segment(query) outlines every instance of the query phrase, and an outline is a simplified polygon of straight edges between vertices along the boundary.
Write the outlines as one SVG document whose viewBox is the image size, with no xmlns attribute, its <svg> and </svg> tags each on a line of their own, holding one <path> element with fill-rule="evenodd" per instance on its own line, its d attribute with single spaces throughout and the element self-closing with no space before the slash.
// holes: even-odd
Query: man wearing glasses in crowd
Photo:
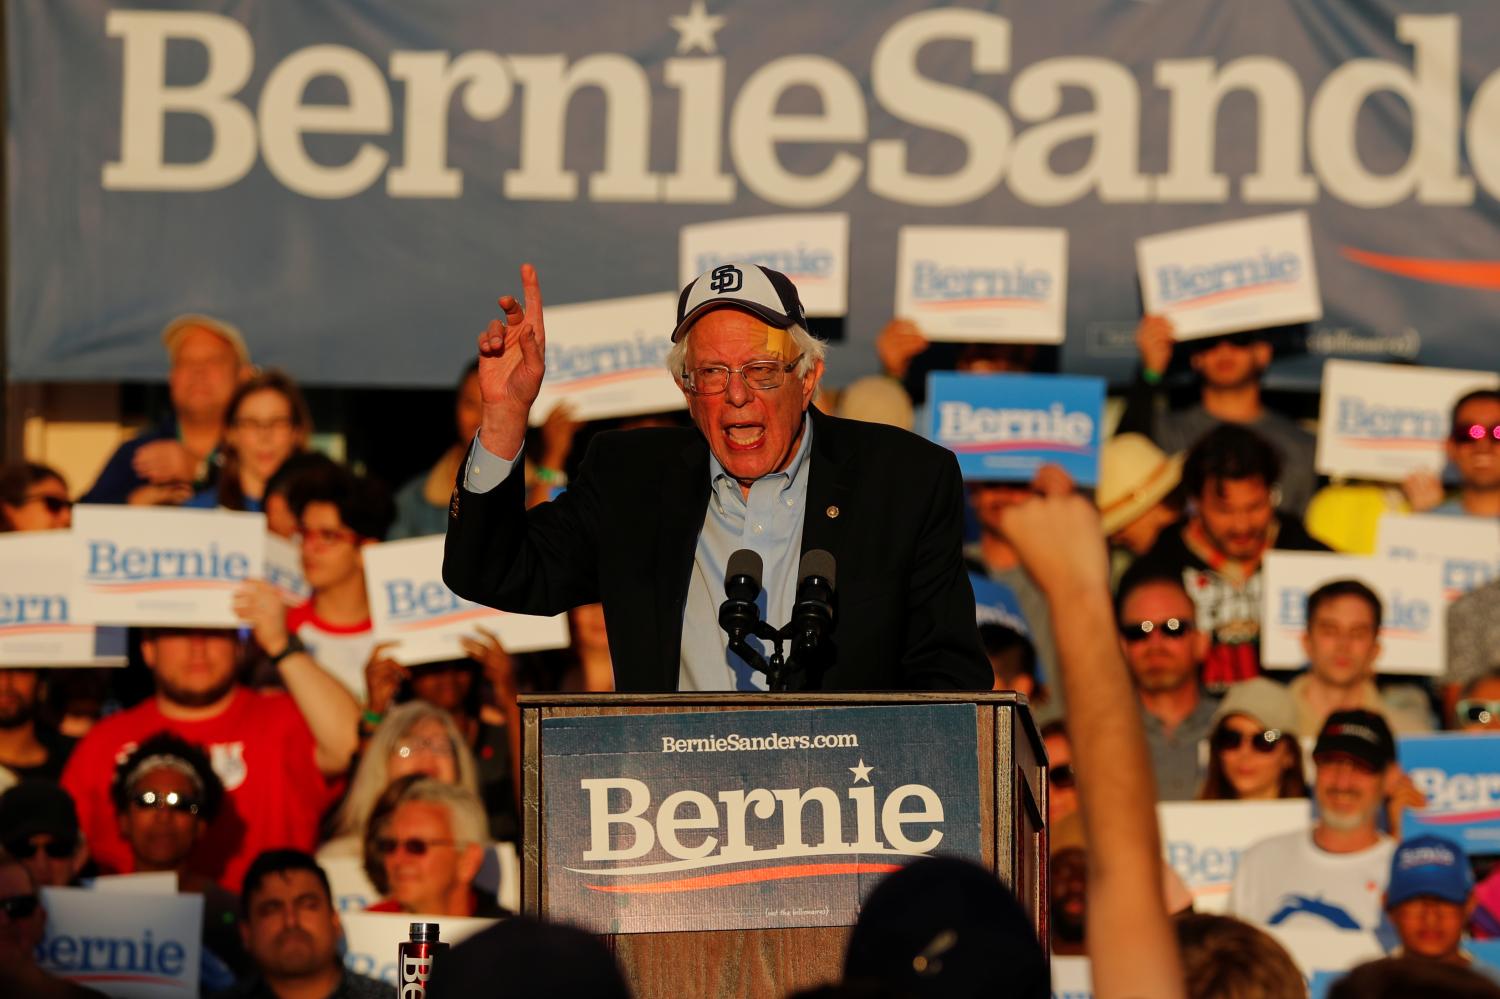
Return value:
<svg viewBox="0 0 1500 999">
<path fill-rule="evenodd" d="M 538 278 L 530 264 L 521 269 L 526 302 L 500 298 L 506 321 L 494 321 L 479 339 L 482 421 L 450 506 L 444 573 L 449 587 L 466 598 L 514 612 L 550 615 L 584 603 L 603 602 L 618 691 L 765 689 L 766 679 L 731 651 L 717 621 L 728 561 L 738 549 L 753 549 L 764 563 L 762 617 L 777 628 L 791 618 L 802 552 L 826 549 L 837 562 L 836 621 L 823 659 L 791 678 L 792 687 L 807 689 L 989 689 L 992 673 L 978 642 L 972 591 L 961 556 L 962 484 L 953 455 L 903 430 L 827 417 L 810 408 L 823 372 L 824 344 L 810 336 L 796 288 L 784 275 L 752 264 L 723 264 L 699 276 L 681 292 L 667 364 L 685 396 L 696 430 L 653 429 L 598 436 L 567 492 L 526 512 L 519 464 L 529 413 L 544 375 L 545 332 Z"/>
<path fill-rule="evenodd" d="M 1126 581 L 1117 599 L 1117 616 L 1124 653 L 1140 702 L 1159 801 L 1194 800 L 1203 781 L 1208 754 L 1200 748 L 1213 729 L 1218 699 L 1205 693 L 1200 686 L 1199 671 L 1208 647 L 1208 636 L 1194 626 L 1194 605 L 1178 577 L 1167 575 L 1143 575 Z"/>
</svg>

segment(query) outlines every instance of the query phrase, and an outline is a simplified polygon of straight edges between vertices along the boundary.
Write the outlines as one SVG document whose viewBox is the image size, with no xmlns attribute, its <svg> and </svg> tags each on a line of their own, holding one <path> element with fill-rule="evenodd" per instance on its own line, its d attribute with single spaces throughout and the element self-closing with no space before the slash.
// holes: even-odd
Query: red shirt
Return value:
<svg viewBox="0 0 1500 999">
<path fill-rule="evenodd" d="M 166 718 L 153 699 L 99 721 L 76 746 L 61 780 L 75 801 L 89 851 L 103 872 L 130 872 L 134 857 L 120 833 L 109 790 L 119 761 L 147 737 L 166 730 L 206 749 L 226 792 L 220 811 L 190 860 L 190 868 L 237 892 L 248 864 L 264 849 L 291 847 L 311 852 L 316 846 L 319 820 L 332 799 L 332 789 L 317 767 L 313 734 L 289 695 L 238 688 L 226 709 L 212 718 L 190 721 Z"/>
</svg>

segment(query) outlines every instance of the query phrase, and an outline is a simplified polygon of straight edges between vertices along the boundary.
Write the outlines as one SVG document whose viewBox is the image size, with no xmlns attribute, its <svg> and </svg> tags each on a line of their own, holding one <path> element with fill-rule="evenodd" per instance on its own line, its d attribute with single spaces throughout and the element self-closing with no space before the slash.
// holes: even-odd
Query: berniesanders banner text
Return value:
<svg viewBox="0 0 1500 999">
<path fill-rule="evenodd" d="M 1494 60 L 1500 5 L 1322 0 L 1075 0 L 1060 19 L 1055 4 L 1007 2 L 966 9 L 910 0 L 761 0 L 520 3 L 464 0 L 414 6 L 404 0 L 274 4 L 53 0 L 7 6 L 9 290 L 7 373 L 13 380 L 156 379 L 165 371 L 158 330 L 176 314 L 207 310 L 245 329 L 256 361 L 312 383 L 451 386 L 501 291 L 524 259 L 539 266 L 551 305 L 666 292 L 681 272 L 681 227 L 779 213 L 847 213 L 850 243 L 847 342 L 833 351 L 838 380 L 876 371 L 872 341 L 890 315 L 899 228 L 909 225 L 1051 226 L 1069 231 L 1066 370 L 1127 379 L 1136 357 L 1130 334 L 1139 313 L 1134 241 L 1153 233 L 1300 209 L 1310 220 L 1324 315 L 1309 340 L 1320 353 L 1281 360 L 1276 375 L 1314 385 L 1322 354 L 1500 369 L 1500 340 L 1491 336 L 1500 186 L 1500 71 Z M 1258 262 L 1262 246 L 1242 245 L 1233 259 Z M 800 246 L 794 224 L 776 253 Z"/>
</svg>

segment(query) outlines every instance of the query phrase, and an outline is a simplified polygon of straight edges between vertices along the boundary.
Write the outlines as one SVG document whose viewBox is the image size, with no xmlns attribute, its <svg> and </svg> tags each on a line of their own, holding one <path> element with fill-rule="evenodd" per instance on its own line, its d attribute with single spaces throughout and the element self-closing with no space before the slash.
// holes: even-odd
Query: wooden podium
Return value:
<svg viewBox="0 0 1500 999">
<path fill-rule="evenodd" d="M 578 835 L 576 820 L 550 831 L 544 800 L 549 793 L 579 795 L 575 782 L 566 788 L 560 775 L 549 788 L 549 774 L 563 765 L 549 761 L 548 737 L 561 746 L 564 726 L 600 725 L 590 721 L 546 721 L 604 716 L 698 715 L 677 721 L 706 723 L 703 712 L 790 711 L 879 707 L 902 713 L 879 712 L 882 718 L 925 718 L 923 705 L 965 706 L 974 712 L 971 729 L 965 712 L 947 711 L 964 719 L 964 729 L 978 734 L 972 747 L 945 744 L 942 751 L 958 760 L 966 747 L 977 759 L 978 848 L 984 864 L 1009 886 L 1031 915 L 1042 945 L 1047 948 L 1047 775 L 1044 749 L 1023 696 L 1010 692 L 987 693 L 608 694 L 524 695 L 520 698 L 523 741 L 521 895 L 523 913 L 543 918 L 571 918 L 550 890 L 549 865 L 562 863 L 548 853 L 564 838 Z M 782 997 L 794 990 L 837 980 L 852 918 L 844 925 L 754 929 L 692 929 L 690 896 L 675 895 L 663 905 L 678 905 L 671 930 L 637 926 L 635 932 L 603 933 L 639 997 Z M 621 721 L 638 729 L 656 724 L 657 717 Z M 880 759 L 881 746 L 871 745 L 860 756 Z M 766 754 L 740 754 L 751 759 L 739 765 L 759 764 Z M 663 730 L 674 723 L 661 718 Z M 575 869 L 550 867 L 565 874 Z"/>
</svg>

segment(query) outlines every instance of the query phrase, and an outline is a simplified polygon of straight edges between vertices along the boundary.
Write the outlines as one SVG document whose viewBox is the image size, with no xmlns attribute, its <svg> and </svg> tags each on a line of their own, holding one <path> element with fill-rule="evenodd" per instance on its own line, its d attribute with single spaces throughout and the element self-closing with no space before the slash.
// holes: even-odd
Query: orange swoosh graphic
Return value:
<svg viewBox="0 0 1500 999">
<path fill-rule="evenodd" d="M 588 885 L 592 890 L 615 893 L 645 893 L 649 894 L 693 891 L 763 881 L 793 878 L 866 873 L 889 873 L 899 869 L 901 865 L 872 863 L 836 863 L 828 864 L 792 865 L 728 872 L 674 880 L 623 885 Z"/>
<path fill-rule="evenodd" d="M 1500 290 L 1500 261 L 1478 261 L 1444 260 L 1399 256 L 1377 253 L 1344 246 L 1341 251 L 1345 257 L 1365 267 L 1425 282 L 1489 290 Z"/>
</svg>

